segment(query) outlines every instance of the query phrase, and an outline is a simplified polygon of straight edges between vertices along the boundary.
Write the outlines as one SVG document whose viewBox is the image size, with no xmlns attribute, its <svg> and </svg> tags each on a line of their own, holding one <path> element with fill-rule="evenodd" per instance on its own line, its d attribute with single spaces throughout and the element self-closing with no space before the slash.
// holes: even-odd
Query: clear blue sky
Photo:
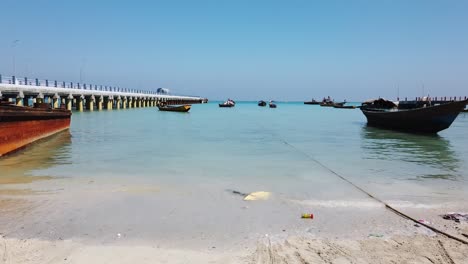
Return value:
<svg viewBox="0 0 468 264">
<path fill-rule="evenodd" d="M 11 75 L 13 71 L 13 53 L 16 57 L 17 75 L 62 80 L 79 81 L 81 68 L 84 82 L 146 89 L 162 87 L 171 88 L 175 93 L 199 95 L 214 99 L 234 98 L 240 100 L 274 99 L 279 100 L 301 100 L 331 96 L 337 99 L 361 100 L 378 96 L 396 98 L 398 89 L 401 97 L 421 96 L 423 90 L 433 96 L 468 95 L 468 1 L 410 0 L 273 1 L 252 0 L 122 1 L 36 1 L 4 0 L 1 5 L 0 74 Z M 12 47 L 13 40 L 20 40 L 16 47 Z"/>
</svg>

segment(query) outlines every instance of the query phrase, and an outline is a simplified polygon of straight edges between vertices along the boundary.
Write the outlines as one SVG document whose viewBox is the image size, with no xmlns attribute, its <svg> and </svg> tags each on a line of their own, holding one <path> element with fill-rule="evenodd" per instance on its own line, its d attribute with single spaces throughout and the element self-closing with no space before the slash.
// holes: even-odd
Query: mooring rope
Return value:
<svg viewBox="0 0 468 264">
<path fill-rule="evenodd" d="M 348 183 L 371 198 L 384 205 L 386 209 L 387 209 L 401 217 L 410 220 L 431 230 L 435 232 L 446 236 L 447 237 L 462 243 L 468 245 L 468 241 L 454 236 L 445 232 L 434 227 L 421 222 L 410 216 L 402 212 L 383 201 L 351 181 L 345 177 L 341 175 L 322 163 L 309 154 L 291 144 L 281 137 L 272 133 L 274 136 L 286 145 L 305 156 L 306 157 L 339 178 Z"/>
</svg>

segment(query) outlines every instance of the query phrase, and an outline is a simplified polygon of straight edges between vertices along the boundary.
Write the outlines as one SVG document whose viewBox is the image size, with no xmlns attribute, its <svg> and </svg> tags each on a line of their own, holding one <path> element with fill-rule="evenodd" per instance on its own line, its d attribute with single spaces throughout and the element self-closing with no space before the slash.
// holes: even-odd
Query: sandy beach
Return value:
<svg viewBox="0 0 468 264">
<path fill-rule="evenodd" d="M 206 250 L 176 249 L 166 248 L 156 245 L 141 243 L 132 243 L 132 245 L 90 245 L 68 240 L 54 241 L 45 241 L 33 239 L 20 240 L 1 237 L 2 246 L 0 252 L 3 263 L 160 263 L 344 263 L 468 263 L 468 246 L 440 236 L 432 236 L 416 235 L 414 236 L 397 236 L 385 238 L 372 238 L 360 240 L 338 239 L 320 239 L 304 237 L 289 237 L 285 239 L 272 238 L 265 238 L 257 242 L 256 247 L 240 251 L 220 251 L 215 248 Z"/>
<path fill-rule="evenodd" d="M 244 201 L 242 196 L 229 190 L 214 191 L 207 186 L 188 189 L 151 185 L 147 182 L 133 183 L 123 181 L 111 183 L 94 179 L 43 179 L 34 182 L 3 185 L 1 205 L 1 231 L 0 256 L 3 263 L 468 263 L 468 246 L 418 225 L 391 212 L 382 205 L 350 188 L 347 193 L 353 199 L 343 200 L 298 200 L 273 192 L 268 200 Z M 430 225 L 463 239 L 468 232 L 468 223 L 445 220 L 439 216 L 448 210 L 463 209 L 464 204 L 424 206 L 415 204 L 399 204 L 401 210 L 416 218 L 428 221 Z M 300 219 L 300 213 L 313 211 L 315 219 Z M 24 190 L 26 186 L 36 191 L 28 193 Z M 10 191 L 6 192 L 5 186 L 9 186 Z"/>
</svg>

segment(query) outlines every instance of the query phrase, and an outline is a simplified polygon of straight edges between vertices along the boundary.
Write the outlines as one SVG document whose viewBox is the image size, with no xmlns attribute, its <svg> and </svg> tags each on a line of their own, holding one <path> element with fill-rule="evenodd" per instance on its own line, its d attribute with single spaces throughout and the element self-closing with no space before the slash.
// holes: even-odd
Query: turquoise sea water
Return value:
<svg viewBox="0 0 468 264">
<path fill-rule="evenodd" d="M 386 199 L 397 199 L 403 196 L 408 200 L 419 202 L 427 198 L 438 200 L 450 199 L 467 193 L 468 177 L 468 115 L 462 113 L 449 129 L 436 136 L 422 136 L 389 131 L 367 127 L 365 118 L 359 110 L 325 108 L 297 103 L 279 103 L 277 109 L 261 108 L 254 102 L 240 102 L 233 108 L 220 108 L 215 102 L 203 105 L 194 105 L 190 113 L 159 112 L 154 108 L 74 113 L 70 131 L 71 139 L 52 151 L 45 167 L 26 169 L 23 173 L 59 177 L 76 177 L 139 178 L 162 183 L 192 184 L 217 182 L 227 188 L 250 189 L 254 187 L 264 188 L 294 195 L 314 186 L 303 186 L 301 180 L 316 177 L 335 177 L 317 162 L 362 185 Z M 28 148 L 17 155 L 28 156 Z M 328 185 L 332 193 L 334 187 Z"/>
<path fill-rule="evenodd" d="M 189 113 L 160 112 L 155 108 L 146 108 L 93 112 L 73 113 L 70 132 L 57 135 L 0 160 L 0 180 L 21 183 L 19 189 L 37 191 L 31 194 L 16 193 L 13 198 L 26 199 L 34 204 L 19 203 L 8 218 L 4 211 L 0 220 L 1 230 L 22 238 L 36 236 L 48 239 L 71 238 L 91 238 L 101 241 L 113 241 L 116 233 L 124 232 L 130 238 L 165 239 L 198 245 L 202 241 L 232 242 L 242 246 L 247 237 L 258 237 L 270 232 L 310 232 L 315 235 L 335 233 L 367 236 L 368 232 L 386 233 L 401 225 L 400 219 L 385 211 L 383 207 L 334 174 L 343 176 L 379 198 L 399 208 L 421 209 L 437 207 L 446 210 L 465 210 L 468 199 L 468 114 L 461 114 L 449 129 L 436 136 L 413 135 L 367 127 L 365 118 L 359 109 L 338 109 L 292 103 L 279 103 L 276 109 L 258 107 L 255 102 L 240 102 L 233 108 L 220 108 L 214 103 L 194 105 Z M 232 190 L 244 193 L 267 191 L 272 193 L 272 199 L 263 203 L 245 203 L 239 195 L 233 194 Z M 0 199 L 12 199 L 10 188 L 15 185 L 3 184 L 0 189 Z M 312 222 L 300 221 L 298 214 L 311 211 L 319 217 Z M 53 180 L 33 181 L 38 176 L 47 176 Z M 367 231 L 353 231 L 361 228 Z M 341 220 L 344 215 L 346 224 Z"/>
</svg>

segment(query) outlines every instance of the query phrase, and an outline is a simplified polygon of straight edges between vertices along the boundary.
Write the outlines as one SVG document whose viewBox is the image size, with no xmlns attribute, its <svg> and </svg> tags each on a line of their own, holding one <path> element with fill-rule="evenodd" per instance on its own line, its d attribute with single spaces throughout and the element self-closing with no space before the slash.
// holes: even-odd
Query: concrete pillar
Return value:
<svg viewBox="0 0 468 264">
<path fill-rule="evenodd" d="M 53 97 L 53 107 L 54 109 L 59 108 L 59 104 L 60 96 L 57 94 L 56 93 Z"/>
<path fill-rule="evenodd" d="M 70 94 L 66 99 L 66 106 L 67 110 L 71 110 L 70 111 L 72 110 L 73 98 L 72 94 Z"/>
<path fill-rule="evenodd" d="M 133 103 L 133 107 L 136 108 L 138 107 L 137 102 L 138 102 L 138 98 L 134 98 Z"/>
<path fill-rule="evenodd" d="M 44 95 L 41 93 L 39 93 L 36 98 L 36 102 L 39 103 L 43 103 L 44 101 Z"/>
<path fill-rule="evenodd" d="M 76 110 L 82 112 L 84 109 L 84 101 L 83 103 L 84 96 L 82 95 L 76 98 Z"/>
<path fill-rule="evenodd" d="M 142 106 L 142 98 L 139 98 L 138 101 L 138 107 L 141 108 Z"/>
<path fill-rule="evenodd" d="M 127 97 L 124 97 L 123 102 L 123 109 L 126 109 L 127 107 Z"/>
<path fill-rule="evenodd" d="M 117 97 L 116 105 L 116 109 L 120 109 L 121 104 L 121 100 L 122 101 L 120 96 Z"/>
<path fill-rule="evenodd" d="M 91 96 L 86 98 L 86 109 L 90 111 L 94 111 L 94 105 L 95 99 L 94 95 Z"/>
<path fill-rule="evenodd" d="M 16 97 L 16 105 L 19 106 L 23 106 L 23 102 L 24 96 L 23 92 L 19 92 L 17 96 Z"/>
<path fill-rule="evenodd" d="M 29 106 L 29 97 L 25 97 L 24 99 L 23 97 L 23 106 Z"/>
<path fill-rule="evenodd" d="M 113 98 L 109 96 L 108 98 L 107 105 L 107 110 L 112 110 L 113 108 Z"/>
<path fill-rule="evenodd" d="M 97 103 L 97 107 L 100 112 L 103 108 L 103 103 L 104 99 L 103 96 L 100 96 L 98 99 Z"/>
</svg>

